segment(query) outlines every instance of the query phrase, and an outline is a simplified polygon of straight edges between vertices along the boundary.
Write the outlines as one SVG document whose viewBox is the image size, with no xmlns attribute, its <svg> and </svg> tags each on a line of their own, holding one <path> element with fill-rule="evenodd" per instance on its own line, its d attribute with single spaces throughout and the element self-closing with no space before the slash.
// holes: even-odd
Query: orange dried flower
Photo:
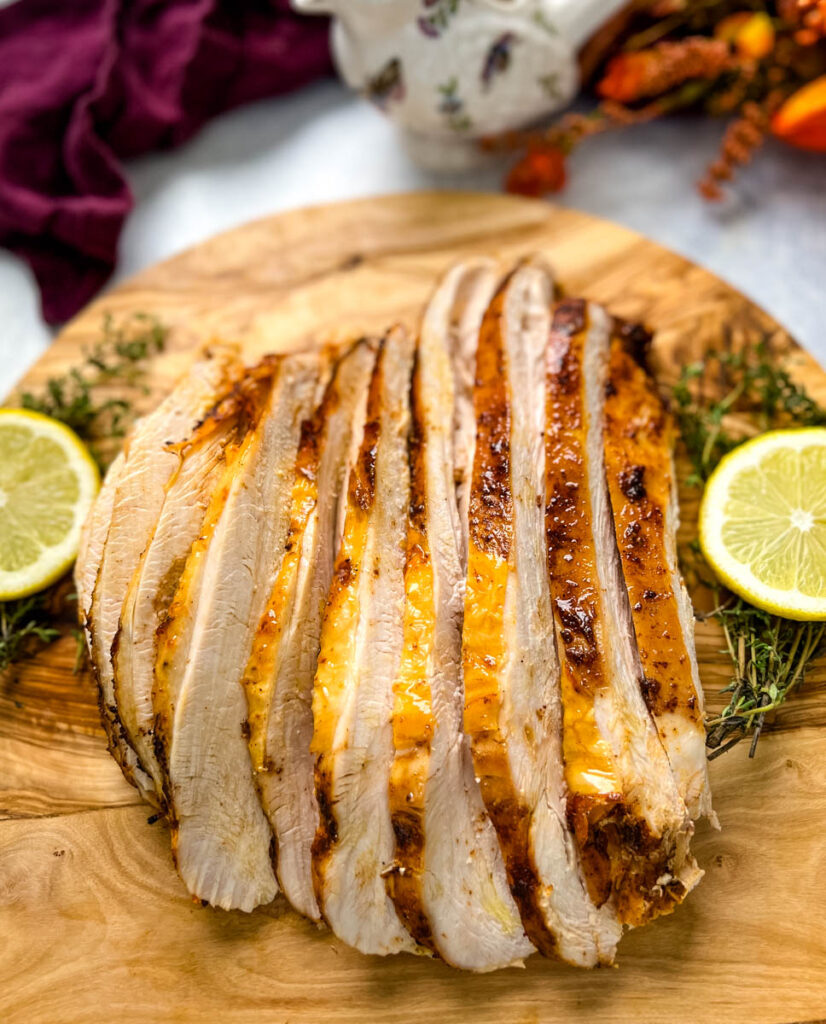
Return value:
<svg viewBox="0 0 826 1024">
<path fill-rule="evenodd" d="M 692 36 L 676 42 L 662 42 L 644 50 L 619 54 L 609 62 L 604 76 L 597 86 L 597 91 L 603 98 L 622 103 L 628 103 L 648 97 L 661 95 L 691 79 L 715 79 L 731 65 L 730 46 L 723 40 L 697 36 Z"/>
<path fill-rule="evenodd" d="M 559 191 L 565 186 L 567 178 L 565 156 L 560 149 L 548 146 L 532 146 L 521 160 L 509 171 L 505 184 L 508 192 L 527 196 L 536 197 Z"/>
<path fill-rule="evenodd" d="M 733 14 L 721 20 L 715 28 L 715 37 L 728 43 L 741 57 L 757 60 L 763 59 L 772 52 L 776 39 L 775 29 L 771 18 L 764 12 L 751 13 L 746 11 Z"/>
<path fill-rule="evenodd" d="M 793 25 L 798 26 L 794 39 L 801 46 L 812 46 L 822 39 L 826 38 L 826 0 L 779 0 L 778 7 L 780 16 Z"/>
<path fill-rule="evenodd" d="M 597 86 L 598 93 L 604 98 L 608 98 L 621 103 L 626 103 L 648 94 L 645 90 L 645 83 L 654 63 L 649 50 L 640 52 L 619 54 L 609 62 L 604 76 Z"/>
<path fill-rule="evenodd" d="M 774 135 L 797 147 L 826 153 L 826 74 L 807 84 L 798 90 L 784 102 L 772 119 L 771 128 Z"/>
</svg>

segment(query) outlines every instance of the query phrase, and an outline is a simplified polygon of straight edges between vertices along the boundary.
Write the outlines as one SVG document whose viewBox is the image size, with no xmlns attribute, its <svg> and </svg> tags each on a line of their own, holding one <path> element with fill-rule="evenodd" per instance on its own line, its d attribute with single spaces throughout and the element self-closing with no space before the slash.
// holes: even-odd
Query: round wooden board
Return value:
<svg viewBox="0 0 826 1024">
<path fill-rule="evenodd" d="M 148 814 L 106 753 L 91 681 L 73 673 L 74 642 L 69 638 L 0 681 L 0 1020 L 24 1022 L 136 1021 L 399 1022 L 422 1019 L 443 1022 L 706 1022 L 786 1024 L 826 1017 L 826 672 L 816 670 L 748 761 L 744 745 L 711 765 L 720 834 L 701 824 L 695 846 L 707 878 L 676 913 L 623 939 L 617 969 L 585 973 L 534 957 L 524 969 L 483 976 L 462 975 L 441 963 L 408 957 L 364 958 L 297 916 L 281 901 L 251 915 L 202 909 L 188 898 L 173 869 L 164 825 L 147 823 Z M 746 339 L 771 334 L 773 349 L 825 404 L 826 375 L 760 310 L 708 272 L 620 227 L 574 211 L 502 196 L 434 193 L 394 196 L 289 212 L 220 235 L 130 280 L 98 300 L 70 324 L 20 386 L 33 391 L 68 370 L 99 337 L 104 312 L 118 320 L 139 310 L 156 315 L 171 328 L 167 350 L 153 362 L 147 407 L 184 371 L 199 342 L 216 335 L 243 339 L 250 355 L 378 329 L 397 319 L 412 324 L 439 275 L 458 257 L 485 252 L 508 262 L 539 251 L 553 263 L 566 290 L 602 301 L 617 315 L 643 320 L 657 330 L 653 360 L 665 385 L 685 363 L 720 345 L 726 329 Z M 729 676 L 716 628 L 698 627 L 698 654 L 709 700 Z M 683 494 L 684 537 L 693 536 L 697 493 Z"/>
</svg>

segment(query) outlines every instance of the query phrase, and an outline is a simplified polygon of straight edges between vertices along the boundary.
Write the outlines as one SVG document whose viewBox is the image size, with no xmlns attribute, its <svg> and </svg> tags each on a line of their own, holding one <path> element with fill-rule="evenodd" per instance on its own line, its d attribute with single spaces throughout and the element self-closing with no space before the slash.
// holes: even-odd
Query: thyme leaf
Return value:
<svg viewBox="0 0 826 1024">
<path fill-rule="evenodd" d="M 13 601 L 0 602 L 0 672 L 4 671 L 9 665 L 23 659 L 40 646 L 49 644 L 59 637 L 61 631 L 54 626 L 47 594 L 39 594 Z"/>
<path fill-rule="evenodd" d="M 708 758 L 713 759 L 730 749 L 744 738 L 751 737 L 749 756 L 754 757 L 757 745 L 768 715 L 778 710 L 793 692 L 803 684 L 807 669 L 826 647 L 826 623 L 791 621 L 758 609 L 714 583 L 710 586 L 718 600 L 711 614 L 722 628 L 733 669 L 732 681 L 720 692 L 728 695 L 728 703 L 720 713 L 706 715 Z"/>
<path fill-rule="evenodd" d="M 104 316 L 100 338 L 84 356 L 83 362 L 62 376 L 49 378 L 41 392 L 24 391 L 19 398 L 22 407 L 57 419 L 71 428 L 87 443 L 101 469 L 105 469 L 113 450 L 112 440 L 123 436 L 134 416 L 133 395 L 147 393 L 144 377 L 148 360 L 164 348 L 167 330 L 153 315 L 137 313 L 117 323 L 110 314 Z M 0 602 L 0 673 L 16 662 L 24 660 L 63 635 L 66 621 L 60 613 L 67 598 L 61 597 L 66 585 L 60 581 L 43 592 L 26 598 Z M 84 654 L 78 639 L 78 667 Z"/>
<path fill-rule="evenodd" d="M 826 410 L 819 406 L 777 361 L 771 350 L 771 340 L 767 335 L 751 347 L 730 351 L 733 340 L 728 334 L 725 351 L 710 351 L 704 361 L 686 365 L 673 391 L 674 407 L 682 439 L 693 467 L 693 474 L 685 483 L 695 486 L 704 483 L 725 455 L 751 436 L 776 428 L 820 426 L 826 424 Z"/>
<path fill-rule="evenodd" d="M 673 391 L 673 404 L 682 440 L 693 469 L 685 485 L 702 487 L 722 458 L 750 437 L 770 429 L 826 425 L 826 410 L 819 406 L 779 363 L 771 351 L 771 338 L 765 337 L 750 347 L 733 350 L 730 336 L 726 350 L 709 352 L 704 362 L 685 366 Z M 722 587 L 710 571 L 695 540 L 685 561 L 686 572 L 713 594 L 713 610 L 699 618 L 712 618 L 721 626 L 733 668 L 732 680 L 720 693 L 728 695 L 728 703 L 720 713 L 706 716 L 706 742 L 711 760 L 750 736 L 749 757 L 753 757 L 768 715 L 778 710 L 793 692 L 801 686 L 813 661 L 826 651 L 826 623 L 790 621 L 757 608 Z"/>
<path fill-rule="evenodd" d="M 167 330 L 155 317 L 139 312 L 117 324 L 108 312 L 103 319 L 101 338 L 86 354 L 80 366 L 71 368 L 64 376 L 48 378 L 44 391 L 39 394 L 26 391 L 21 394 L 21 404 L 24 408 L 45 414 L 66 424 L 86 442 L 101 468 L 105 469 L 112 451 L 111 439 L 123 437 L 134 415 L 133 404 L 127 392 L 148 393 L 143 378 L 148 360 L 164 348 Z"/>
</svg>

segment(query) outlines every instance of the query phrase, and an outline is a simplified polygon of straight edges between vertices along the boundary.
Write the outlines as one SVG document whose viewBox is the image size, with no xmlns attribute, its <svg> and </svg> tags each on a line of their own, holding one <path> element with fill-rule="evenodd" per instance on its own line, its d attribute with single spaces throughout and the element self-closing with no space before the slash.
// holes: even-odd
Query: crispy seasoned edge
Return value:
<svg viewBox="0 0 826 1024">
<path fill-rule="evenodd" d="M 691 663 L 673 588 L 665 535 L 668 508 L 672 498 L 672 454 L 675 428 L 652 380 L 626 350 L 625 339 L 617 334 L 612 340 L 605 408 L 605 443 L 606 467 L 615 528 L 644 674 L 642 693 L 654 719 L 672 711 L 680 714 L 699 730 L 702 726 L 701 705 L 692 676 Z"/>
<path fill-rule="evenodd" d="M 431 744 L 434 728 L 428 670 L 432 650 L 435 613 L 433 572 L 427 529 L 426 428 L 421 365 L 417 346 L 410 389 L 411 423 L 408 439 L 408 456 L 411 484 L 405 547 L 405 603 L 402 659 L 394 684 L 393 733 L 395 754 L 389 781 L 389 802 L 395 842 L 394 863 L 384 876 L 387 891 L 408 931 L 419 944 L 438 952 L 425 907 L 422 880 L 425 867 L 425 803 Z"/>
<path fill-rule="evenodd" d="M 223 407 L 225 413 L 231 406 L 239 417 L 237 436 L 226 445 L 224 451 L 224 464 L 219 481 L 210 498 L 199 535 L 193 543 L 165 615 L 156 632 L 156 656 L 154 686 L 152 695 L 154 712 L 153 746 L 164 777 L 164 800 L 172 833 L 173 859 L 176 854 L 176 823 L 169 771 L 169 755 L 172 739 L 172 719 L 174 715 L 168 674 L 176 657 L 182 637 L 178 629 L 189 613 L 192 588 L 228 498 L 236 473 L 245 453 L 255 441 L 256 430 L 277 377 L 283 357 L 267 357 L 249 371 L 226 398 Z M 215 417 L 209 415 L 199 429 L 207 430 L 201 441 L 212 435 Z"/>
<path fill-rule="evenodd" d="M 465 730 L 470 735 L 475 770 L 484 803 L 496 830 L 505 864 L 509 885 L 528 937 L 544 955 L 557 955 L 557 940 L 548 928 L 539 903 L 541 884 L 531 850 L 531 809 L 522 802 L 513 781 L 505 738 L 500 728 L 501 699 L 500 680 L 508 655 L 504 637 L 504 607 L 509 575 L 513 570 L 512 557 L 514 507 L 511 486 L 510 442 L 511 422 L 508 368 L 503 336 L 503 322 L 508 280 L 499 289 L 485 315 L 479 334 L 474 391 L 474 407 L 477 429 L 469 507 L 469 554 L 463 642 L 463 663 L 465 682 Z"/>
<path fill-rule="evenodd" d="M 568 791 L 568 822 L 576 841 L 591 897 L 598 907 L 612 897 L 620 921 L 635 925 L 672 909 L 685 893 L 680 881 L 660 882 L 668 874 L 667 854 L 660 841 L 626 803 L 612 755 L 593 720 L 593 697 L 607 684 L 609 670 L 604 661 L 600 595 L 597 586 L 596 554 L 591 523 L 590 487 L 584 452 L 588 421 L 582 365 L 588 323 L 586 302 L 572 299 L 559 303 L 555 308 L 548 348 L 546 458 L 547 495 L 546 532 L 549 576 L 562 673 L 563 721 L 563 753 Z"/>
<path fill-rule="evenodd" d="M 375 467 L 381 432 L 382 396 L 387 336 L 380 342 L 369 385 L 364 426 L 357 456 L 351 468 L 347 491 L 344 531 L 325 608 L 321 634 L 321 645 L 313 691 L 314 730 L 311 750 L 316 755 L 315 772 L 315 788 L 319 811 L 319 823 L 311 850 L 313 883 L 318 904 L 323 917 L 325 912 L 325 881 L 327 865 L 339 837 L 334 790 L 334 741 L 342 697 L 342 670 L 353 661 L 355 633 L 359 614 L 358 601 L 359 581 L 364 559 L 369 518 L 375 496 Z"/>
</svg>

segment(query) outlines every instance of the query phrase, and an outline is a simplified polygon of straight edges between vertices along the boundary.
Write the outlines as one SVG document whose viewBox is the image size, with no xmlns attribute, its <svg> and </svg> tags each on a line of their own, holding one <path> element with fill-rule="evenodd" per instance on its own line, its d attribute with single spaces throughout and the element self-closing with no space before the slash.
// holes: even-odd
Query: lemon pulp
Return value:
<svg viewBox="0 0 826 1024">
<path fill-rule="evenodd" d="M 708 481 L 700 510 L 700 539 L 705 556 L 723 582 L 753 604 L 778 615 L 798 619 L 826 619 L 826 428 L 772 431 L 740 446 L 723 459 Z"/>
<path fill-rule="evenodd" d="M 24 410 L 0 409 L 0 600 L 22 597 L 42 589 L 68 570 L 77 554 L 81 528 L 99 487 L 97 467 L 80 439 L 64 425 L 45 416 Z"/>
</svg>

